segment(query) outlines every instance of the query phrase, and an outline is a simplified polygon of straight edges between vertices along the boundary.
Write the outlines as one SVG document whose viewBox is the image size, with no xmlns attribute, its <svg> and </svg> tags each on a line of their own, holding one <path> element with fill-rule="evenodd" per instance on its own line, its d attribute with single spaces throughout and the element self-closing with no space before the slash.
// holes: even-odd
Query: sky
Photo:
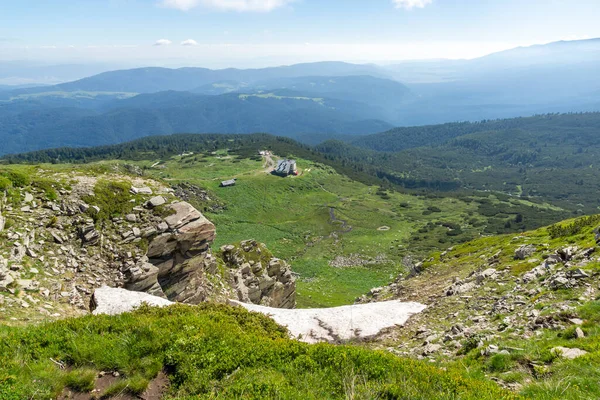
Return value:
<svg viewBox="0 0 600 400">
<path fill-rule="evenodd" d="M 78 63 L 103 63 L 127 66 L 155 65 L 159 66 L 256 67 L 328 60 L 387 63 L 404 60 L 446 58 L 456 59 L 471 58 L 510 48 L 557 41 L 600 37 L 600 0 L 7 0 L 0 0 L 0 61 L 27 61 L 51 64 Z"/>
</svg>

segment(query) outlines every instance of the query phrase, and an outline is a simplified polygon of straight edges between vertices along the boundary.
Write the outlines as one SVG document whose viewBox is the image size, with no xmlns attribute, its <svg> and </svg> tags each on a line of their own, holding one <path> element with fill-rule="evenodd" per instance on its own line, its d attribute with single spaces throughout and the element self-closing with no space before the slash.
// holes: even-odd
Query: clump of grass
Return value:
<svg viewBox="0 0 600 400">
<path fill-rule="evenodd" d="M 508 354 L 496 354 L 490 358 L 487 363 L 487 369 L 491 372 L 504 372 L 508 371 L 513 367 L 514 363 L 511 356 Z"/>
<path fill-rule="evenodd" d="M 58 195 L 56 191 L 57 182 L 49 179 L 36 179 L 32 182 L 32 186 L 37 188 L 43 191 L 45 195 L 48 200 L 54 201 L 58 199 Z"/>
<path fill-rule="evenodd" d="M 97 373 L 95 370 L 87 368 L 81 368 L 79 369 L 75 369 L 71 371 L 65 376 L 64 381 L 64 385 L 69 388 L 78 392 L 89 392 L 94 389 Z"/>
<path fill-rule="evenodd" d="M 92 216 L 96 222 L 107 220 L 114 217 L 121 216 L 130 212 L 135 204 L 129 201 L 133 199 L 133 195 L 130 193 L 131 183 L 124 181 L 119 181 L 99 180 L 94 187 L 94 195 L 84 197 L 84 201 L 89 204 L 99 207 L 100 211 L 96 212 L 90 211 Z"/>
<path fill-rule="evenodd" d="M 4 191 L 9 189 L 12 188 L 12 182 L 8 178 L 4 176 L 0 176 L 0 191 Z"/>
<path fill-rule="evenodd" d="M 113 384 L 104 391 L 101 396 L 102 399 L 106 399 L 114 397 L 120 395 L 124 394 L 139 395 L 145 391 L 149 384 L 149 380 L 143 377 L 139 376 L 132 377 L 120 380 Z"/>
</svg>

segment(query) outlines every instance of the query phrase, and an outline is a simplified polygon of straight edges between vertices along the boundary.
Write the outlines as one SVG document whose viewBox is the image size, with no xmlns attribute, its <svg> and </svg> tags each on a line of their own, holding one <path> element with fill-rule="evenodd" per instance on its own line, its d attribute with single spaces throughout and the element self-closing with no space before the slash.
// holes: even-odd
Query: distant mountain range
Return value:
<svg viewBox="0 0 600 400">
<path fill-rule="evenodd" d="M 60 85 L 20 88 L 0 87 L 0 139 L 3 143 L 0 154 L 33 150 L 57 146 L 86 146 L 117 143 L 143 136 L 181 132 L 196 133 L 239 133 L 262 132 L 291 136 L 312 143 L 339 136 L 375 133 L 394 127 L 514 117 L 553 112 L 592 111 L 600 110 L 600 80 L 596 77 L 600 66 L 600 39 L 554 43 L 510 50 L 471 60 L 446 60 L 406 62 L 384 67 L 333 62 L 325 62 L 249 70 L 232 69 L 214 70 L 199 68 L 142 68 L 107 72 Z"/>
</svg>

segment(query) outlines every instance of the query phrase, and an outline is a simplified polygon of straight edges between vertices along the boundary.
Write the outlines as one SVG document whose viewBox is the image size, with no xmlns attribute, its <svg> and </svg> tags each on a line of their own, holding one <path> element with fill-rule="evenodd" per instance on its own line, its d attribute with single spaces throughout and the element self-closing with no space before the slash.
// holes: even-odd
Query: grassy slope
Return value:
<svg viewBox="0 0 600 400">
<path fill-rule="evenodd" d="M 459 373 L 443 371 L 427 364 L 353 346 L 309 345 L 286 339 L 284 330 L 266 317 L 226 306 L 205 304 L 197 307 L 175 306 L 164 309 L 147 309 L 115 317 L 95 316 L 66 320 L 36 327 L 20 328 L 0 328 L 0 400 L 43 399 L 58 396 L 66 386 L 90 391 L 94 386 L 94 379 L 99 371 L 118 371 L 123 378 L 107 391 L 121 390 L 135 394 L 143 392 L 147 384 L 164 367 L 172 384 L 167 398 L 256 399 L 262 398 L 303 399 L 383 398 L 394 399 L 487 399 L 516 398 L 492 383 L 465 378 Z M 59 369 L 57 363 L 68 365 L 69 369 Z"/>
<path fill-rule="evenodd" d="M 401 271 L 401 258 L 407 254 L 430 251 L 450 243 L 475 237 L 488 220 L 477 212 L 480 203 L 448 198 L 431 198 L 392 192 L 383 194 L 378 188 L 356 182 L 336 173 L 331 168 L 302 159 L 298 160 L 302 175 L 298 177 L 279 178 L 265 172 L 263 161 L 233 158 L 222 152 L 217 155 L 195 155 L 170 159 L 159 168 L 148 168 L 148 174 L 172 182 L 189 182 L 206 188 L 227 204 L 225 212 L 206 214 L 218 226 L 215 247 L 245 239 L 253 238 L 265 243 L 277 256 L 291 261 L 294 271 L 300 274 L 298 285 L 299 307 L 335 306 L 350 303 L 370 289 L 387 283 Z M 347 256 L 358 253 L 367 258 L 382 255 L 390 261 L 366 267 L 333 268 L 328 264 L 339 255 Z M 449 236 L 447 227 L 440 226 L 440 222 L 451 222 L 462 228 L 459 236 Z M 330 208 L 334 209 L 335 218 L 348 222 L 353 231 L 343 233 L 342 222 L 331 222 Z M 220 180 L 239 178 L 235 187 L 219 188 Z M 155 163 L 149 160 L 138 164 L 146 167 Z M 490 203 L 500 202 L 490 195 Z M 391 229 L 383 231 L 377 229 L 385 226 Z"/>
</svg>

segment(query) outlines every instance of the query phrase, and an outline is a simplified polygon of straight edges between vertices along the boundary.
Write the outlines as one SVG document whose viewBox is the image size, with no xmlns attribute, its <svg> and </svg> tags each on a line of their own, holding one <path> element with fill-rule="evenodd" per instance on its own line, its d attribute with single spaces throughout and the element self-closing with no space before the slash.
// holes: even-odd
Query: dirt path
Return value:
<svg viewBox="0 0 600 400">
<path fill-rule="evenodd" d="M 347 221 L 342 219 L 338 219 L 335 214 L 335 208 L 333 207 L 329 207 L 330 222 L 333 224 L 337 222 L 341 222 L 341 229 L 336 231 L 336 233 L 348 233 L 352 231 L 353 227 L 349 225 Z"/>
<path fill-rule="evenodd" d="M 265 162 L 263 166 L 263 172 L 268 173 L 270 173 L 273 169 L 275 166 L 275 162 L 271 154 L 268 154 L 263 156 Z"/>
</svg>

